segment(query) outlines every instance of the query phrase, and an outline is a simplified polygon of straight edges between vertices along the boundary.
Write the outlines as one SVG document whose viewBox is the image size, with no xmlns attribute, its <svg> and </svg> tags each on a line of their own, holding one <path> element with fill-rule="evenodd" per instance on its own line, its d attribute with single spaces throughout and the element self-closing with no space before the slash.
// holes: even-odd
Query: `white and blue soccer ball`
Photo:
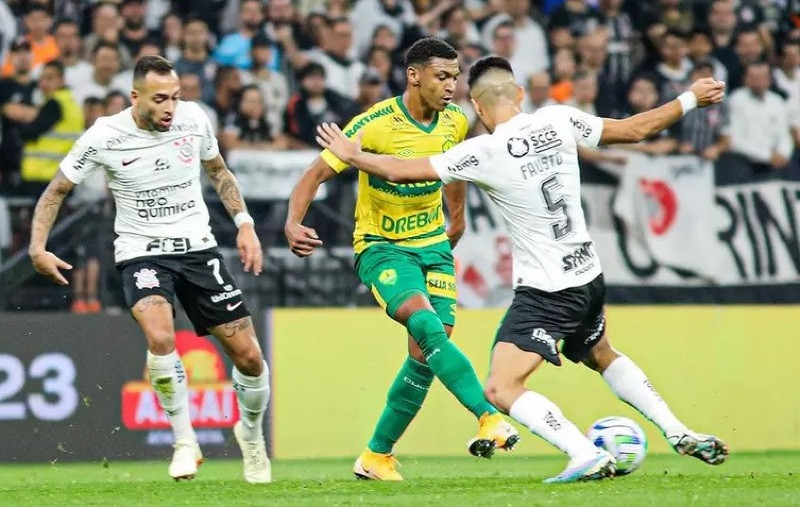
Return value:
<svg viewBox="0 0 800 507">
<path fill-rule="evenodd" d="M 617 461 L 616 475 L 627 475 L 637 470 L 644 460 L 647 452 L 647 439 L 641 427 L 634 421 L 624 417 L 613 416 L 600 419 L 594 422 L 587 433 L 588 438 L 598 447 L 603 448 L 614 456 Z"/>
</svg>

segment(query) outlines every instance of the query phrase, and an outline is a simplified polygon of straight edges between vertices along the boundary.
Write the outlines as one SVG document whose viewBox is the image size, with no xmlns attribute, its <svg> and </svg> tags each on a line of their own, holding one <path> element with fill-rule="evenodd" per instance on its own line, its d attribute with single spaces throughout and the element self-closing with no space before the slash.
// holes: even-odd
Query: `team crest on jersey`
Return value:
<svg viewBox="0 0 800 507">
<path fill-rule="evenodd" d="M 385 269 L 379 276 L 379 282 L 385 285 L 394 285 L 397 281 L 397 273 L 395 269 Z"/>
<path fill-rule="evenodd" d="M 507 144 L 507 148 L 508 152 L 511 156 L 516 158 L 520 158 L 528 154 L 530 149 L 529 142 L 523 138 L 513 137 L 508 140 Z"/>
<path fill-rule="evenodd" d="M 173 143 L 178 149 L 178 159 L 187 164 L 190 163 L 194 160 L 194 137 L 185 137 L 181 139 L 173 142 Z"/>
<path fill-rule="evenodd" d="M 160 287 L 160 283 L 156 275 L 156 271 L 152 269 L 143 268 L 137 272 L 133 275 L 136 280 L 136 285 L 138 289 L 149 289 L 153 288 Z"/>
</svg>

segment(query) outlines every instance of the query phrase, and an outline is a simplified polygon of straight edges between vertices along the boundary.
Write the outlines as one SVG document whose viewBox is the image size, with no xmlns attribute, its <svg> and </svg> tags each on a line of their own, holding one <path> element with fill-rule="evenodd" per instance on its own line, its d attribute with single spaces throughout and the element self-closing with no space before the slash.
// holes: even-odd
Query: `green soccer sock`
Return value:
<svg viewBox="0 0 800 507">
<path fill-rule="evenodd" d="M 416 360 L 409 356 L 401 368 L 388 392 L 386 405 L 381 415 L 368 446 L 371 451 L 379 453 L 392 453 L 393 446 L 402 435 L 418 412 L 422 405 L 435 375 L 428 366 Z"/>
<path fill-rule="evenodd" d="M 429 367 L 450 392 L 454 394 L 461 404 L 478 417 L 487 412 L 492 415 L 498 411 L 485 399 L 482 387 L 470 362 L 457 346 L 448 339 L 443 325 L 437 315 L 432 310 L 424 309 L 417 311 L 410 316 L 407 322 L 407 328 L 422 349 Z"/>
</svg>

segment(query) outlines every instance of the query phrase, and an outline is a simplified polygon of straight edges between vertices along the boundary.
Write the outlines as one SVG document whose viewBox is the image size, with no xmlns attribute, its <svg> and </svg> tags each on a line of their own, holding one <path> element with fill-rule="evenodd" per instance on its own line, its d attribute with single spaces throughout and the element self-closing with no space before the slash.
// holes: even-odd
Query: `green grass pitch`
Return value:
<svg viewBox="0 0 800 507">
<path fill-rule="evenodd" d="M 502 454 L 489 461 L 466 458 L 404 458 L 401 462 L 405 483 L 380 483 L 354 480 L 350 472 L 352 460 L 313 459 L 277 461 L 273 463 L 274 484 L 250 485 L 241 481 L 239 460 L 212 460 L 203 465 L 197 478 L 188 482 L 175 483 L 167 477 L 167 462 L 62 463 L 35 465 L 0 465 L 0 505 L 167 505 L 249 505 L 280 505 L 284 507 L 320 505 L 400 505 L 495 506 L 580 505 L 625 507 L 648 505 L 665 506 L 800 505 L 800 452 L 734 453 L 727 463 L 719 467 L 711 467 L 691 458 L 668 455 L 649 455 L 641 470 L 630 476 L 589 483 L 544 486 L 541 479 L 559 473 L 566 460 L 559 457 L 518 457 Z"/>
</svg>

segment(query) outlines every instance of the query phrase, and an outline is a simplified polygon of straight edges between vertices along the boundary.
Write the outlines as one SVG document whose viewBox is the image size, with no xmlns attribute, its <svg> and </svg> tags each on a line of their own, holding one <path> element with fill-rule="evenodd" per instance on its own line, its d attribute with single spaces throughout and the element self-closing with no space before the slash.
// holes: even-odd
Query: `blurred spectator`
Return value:
<svg viewBox="0 0 800 507">
<path fill-rule="evenodd" d="M 304 68 L 311 60 L 325 67 L 326 79 L 326 86 L 342 96 L 355 100 L 358 94 L 358 82 L 365 68 L 361 61 L 349 59 L 353 40 L 353 29 L 350 22 L 346 17 L 329 20 L 328 30 L 324 34 L 321 46 L 305 52 L 300 51 L 296 45 L 287 40 L 281 40 L 287 56 L 293 68 L 298 69 Z"/>
<path fill-rule="evenodd" d="M 4 109 L 3 113 L 21 123 L 20 134 L 25 142 L 21 170 L 21 177 L 23 184 L 32 196 L 38 196 L 55 174 L 61 161 L 84 130 L 84 118 L 82 109 L 65 83 L 64 68 L 60 62 L 54 61 L 44 65 L 39 82 L 39 87 L 45 101 L 40 108 L 18 104 L 7 105 Z"/>
<path fill-rule="evenodd" d="M 360 112 L 365 112 L 376 103 L 389 97 L 390 96 L 384 82 L 379 74 L 373 69 L 367 68 L 359 81 L 359 88 L 357 102 Z"/>
<path fill-rule="evenodd" d="M 551 98 L 558 102 L 564 103 L 572 97 L 573 79 L 576 72 L 576 63 L 575 56 L 572 50 L 564 48 L 556 52 L 553 59 L 553 72 L 552 70 L 553 82 L 550 93 Z"/>
<path fill-rule="evenodd" d="M 574 47 L 575 38 L 584 35 L 595 30 L 602 23 L 602 17 L 598 10 L 585 0 L 565 0 L 563 4 L 552 12 L 549 21 L 549 40 L 554 50 L 567 47 Z"/>
<path fill-rule="evenodd" d="M 573 91 L 572 98 L 565 103 L 568 105 L 574 107 L 588 114 L 596 115 L 595 103 L 598 93 L 598 85 L 596 76 L 590 72 L 577 72 L 573 81 Z"/>
<path fill-rule="evenodd" d="M 773 78 L 775 87 L 786 95 L 787 107 L 788 107 L 792 133 L 796 146 L 800 146 L 800 40 L 789 38 L 782 43 L 780 49 L 780 65 L 773 70 Z"/>
<path fill-rule="evenodd" d="M 210 56 L 209 49 L 209 34 L 207 22 L 199 18 L 190 18 L 184 25 L 182 43 L 182 53 L 175 63 L 175 70 L 179 75 L 194 74 L 198 76 L 202 89 L 202 100 L 209 104 L 213 102 L 215 93 L 214 82 L 217 66 Z"/>
<path fill-rule="evenodd" d="M 222 66 L 217 69 L 214 83 L 215 95 L 212 105 L 219 118 L 225 118 L 230 114 L 234 112 L 240 91 L 242 87 L 240 72 L 236 67 L 230 66 Z"/>
<path fill-rule="evenodd" d="M 711 64 L 713 68 L 713 77 L 719 81 L 727 82 L 728 76 L 727 68 L 723 65 L 721 61 L 712 55 L 713 51 L 712 37 L 709 32 L 702 29 L 694 29 L 691 34 L 688 41 L 688 56 L 693 66 L 707 62 Z"/>
<path fill-rule="evenodd" d="M 624 89 L 627 85 L 637 57 L 634 50 L 637 36 L 631 16 L 622 9 L 625 0 L 600 0 L 599 4 L 604 20 L 606 40 L 605 52 L 607 53 L 607 82 L 615 82 L 620 89 Z M 598 39 L 591 39 L 592 34 L 604 33 L 595 31 L 587 35 L 593 45 L 597 44 Z"/>
<path fill-rule="evenodd" d="M 405 32 L 416 24 L 416 16 L 413 5 L 410 0 L 359 0 L 355 5 L 351 16 L 355 38 L 355 47 L 359 55 L 363 54 L 371 44 L 371 39 L 376 27 L 383 25 L 387 26 L 399 40 L 403 40 Z"/>
<path fill-rule="evenodd" d="M 689 153 L 699 155 L 710 161 L 716 161 L 719 155 L 727 151 L 729 144 L 729 138 L 726 133 L 728 128 L 728 106 L 725 101 L 705 108 L 698 108 L 688 113 L 681 121 L 682 139 L 680 149 L 680 153 Z M 694 67 L 690 75 L 689 81 L 693 82 L 699 79 L 714 77 L 714 66 L 709 62 L 701 62 Z"/>
<path fill-rule="evenodd" d="M 17 37 L 11 44 L 8 56 L 15 73 L 9 77 L 0 79 L 0 105 L 2 133 L 0 137 L 0 176 L 4 187 L 17 184 L 19 180 L 19 173 L 22 157 L 23 142 L 20 132 L 20 122 L 4 113 L 6 108 L 19 104 L 32 105 L 36 84 L 32 76 L 32 56 L 30 43 L 23 37 Z"/>
<path fill-rule="evenodd" d="M 233 5 L 237 2 L 216 0 L 172 0 L 171 6 L 184 20 L 192 18 L 201 19 L 206 23 L 210 33 L 214 35 L 216 41 L 220 39 L 216 38 L 220 35 L 220 19 L 227 4 Z"/>
<path fill-rule="evenodd" d="M 180 16 L 174 13 L 169 13 L 162 19 L 160 27 L 160 34 L 163 41 L 163 56 L 174 63 L 182 55 L 181 46 L 181 42 L 183 38 L 183 22 Z"/>
<path fill-rule="evenodd" d="M 458 50 L 460 50 L 468 44 L 480 42 L 480 35 L 475 25 L 470 18 L 467 9 L 461 4 L 457 4 L 444 11 L 441 17 L 441 27 L 438 33 L 439 37 L 446 40 Z"/>
<path fill-rule="evenodd" d="M 533 75 L 529 78 L 527 86 L 527 94 L 522 106 L 522 110 L 527 113 L 534 113 L 539 109 L 546 106 L 556 104 L 556 103 L 550 96 L 551 78 L 549 73 L 545 72 L 541 72 Z"/>
<path fill-rule="evenodd" d="M 119 43 L 126 48 L 128 53 L 134 56 L 138 54 L 140 47 L 147 39 L 149 34 L 145 22 L 145 9 L 144 0 L 122 0 L 120 11 L 122 22 L 122 26 L 119 38 Z M 122 59 L 122 67 L 126 69 L 134 65 L 135 60 Z"/>
<path fill-rule="evenodd" d="M 225 36 L 215 50 L 213 59 L 221 65 L 234 66 L 245 70 L 251 68 L 251 40 L 261 27 L 263 20 L 263 16 L 260 0 L 242 0 L 239 9 L 239 27 L 238 31 Z"/>
<path fill-rule="evenodd" d="M 777 94 L 769 90 L 771 83 L 769 65 L 765 62 L 748 63 L 745 73 L 745 85 L 729 95 L 728 105 L 730 109 L 730 125 L 729 130 L 731 151 L 747 158 L 760 170 L 783 168 L 787 165 L 793 150 L 793 140 L 790 132 L 789 111 L 785 101 Z"/>
<path fill-rule="evenodd" d="M 497 54 L 509 59 L 518 83 L 525 84 L 530 75 L 548 68 L 550 64 L 548 55 L 546 38 L 540 26 L 529 17 L 530 0 L 510 0 L 508 4 L 509 15 L 504 14 L 496 16 L 486 23 L 484 30 L 491 29 L 491 46 Z M 495 47 L 499 47 L 503 52 L 509 55 L 501 54 Z"/>
<path fill-rule="evenodd" d="M 215 132 L 219 131 L 219 121 L 216 111 L 202 100 L 202 89 L 200 77 L 197 74 L 187 73 L 180 75 L 181 99 L 197 103 L 204 111 L 209 118 Z"/>
<path fill-rule="evenodd" d="M 15 18 L 14 14 L 6 2 L 0 2 L 0 62 L 5 61 L 7 54 L 7 50 L 11 42 L 16 38 L 18 31 L 17 21 Z"/>
<path fill-rule="evenodd" d="M 758 62 L 765 58 L 765 47 L 760 34 L 757 30 L 749 28 L 745 28 L 737 33 L 735 51 L 738 59 L 728 69 L 728 86 L 729 90 L 734 90 L 744 84 L 743 80 L 745 68 L 751 63 Z"/>
<path fill-rule="evenodd" d="M 390 95 L 398 95 L 402 93 L 405 85 L 399 80 L 397 75 L 401 68 L 393 65 L 391 54 L 385 47 L 372 46 L 369 51 L 366 58 L 366 63 L 368 67 L 377 73 L 387 89 Z"/>
<path fill-rule="evenodd" d="M 220 134 L 220 144 L 225 153 L 235 149 L 250 150 L 262 150 L 269 151 L 286 149 L 289 145 L 286 137 L 280 133 L 274 134 L 266 120 L 267 117 L 263 98 L 260 88 L 256 85 L 249 85 L 242 88 L 235 112 L 227 118 Z"/>
<path fill-rule="evenodd" d="M 659 98 L 657 81 L 658 77 L 646 75 L 638 75 L 632 82 L 628 95 L 628 104 L 629 108 L 627 116 L 631 116 L 651 109 L 657 106 Z M 659 132 L 652 137 L 637 144 L 619 146 L 625 149 L 653 155 L 666 155 L 677 151 L 681 136 L 679 123 L 669 129 Z"/>
<path fill-rule="evenodd" d="M 490 46 L 492 53 L 502 57 L 510 61 L 517 48 L 517 43 L 513 24 L 509 19 L 496 25 L 492 33 Z M 517 69 L 512 66 L 512 68 L 518 81 Z"/>
<path fill-rule="evenodd" d="M 323 122 L 331 122 L 342 126 L 358 113 L 358 107 L 354 102 L 326 87 L 326 75 L 325 68 L 317 62 L 311 62 L 297 73 L 297 79 L 300 84 L 300 90 L 290 98 L 286 112 L 284 124 L 286 132 L 290 135 L 290 147 L 302 149 L 316 146 L 316 126 Z"/>
<path fill-rule="evenodd" d="M 120 32 L 123 22 L 120 16 L 117 3 L 106 1 L 102 1 L 95 4 L 92 14 L 92 28 L 91 33 L 87 35 L 84 41 L 84 45 L 85 57 L 91 61 L 93 51 L 101 41 L 115 44 L 119 46 L 120 38 Z M 120 66 L 124 62 L 132 62 L 132 55 L 125 46 L 120 46 L 118 50 L 120 59 Z"/>
<path fill-rule="evenodd" d="M 105 96 L 102 103 L 104 108 L 105 114 L 108 116 L 116 114 L 131 106 L 131 103 L 127 94 L 117 90 L 114 90 Z"/>
<path fill-rule="evenodd" d="M 759 0 L 739 0 L 735 2 L 737 19 L 739 27 L 750 27 L 758 32 L 766 48 L 771 52 L 774 47 L 772 34 L 769 29 L 762 5 L 774 2 Z"/>
<path fill-rule="evenodd" d="M 133 85 L 133 67 L 116 74 L 112 80 L 111 89 L 123 91 L 126 93 L 132 89 Z M 147 39 L 139 45 L 138 51 L 135 55 L 134 62 L 145 56 L 149 56 L 162 55 L 162 48 L 159 42 L 154 39 Z"/>
<path fill-rule="evenodd" d="M 105 116 L 105 107 L 103 102 L 104 101 L 97 97 L 87 97 L 83 102 L 84 123 L 86 129 L 90 128 L 98 118 Z"/>
<path fill-rule="evenodd" d="M 652 49 L 661 48 L 661 38 L 670 31 L 681 33 L 689 33 L 694 26 L 694 16 L 692 10 L 683 5 L 681 0 L 657 0 L 643 4 L 642 23 L 644 27 L 645 43 Z"/>
<path fill-rule="evenodd" d="M 47 10 L 43 5 L 35 3 L 31 3 L 24 17 L 24 26 L 27 32 L 26 39 L 31 46 L 32 56 L 32 69 L 36 74 L 40 65 L 52 61 L 58 57 L 59 51 L 54 38 L 50 33 L 52 25 L 52 18 Z M 11 58 L 7 58 L 2 66 L 0 73 L 4 78 L 14 74 L 14 70 L 13 63 Z"/>
<path fill-rule="evenodd" d="M 242 83 L 246 85 L 255 84 L 260 88 L 267 112 L 267 120 L 273 132 L 283 132 L 283 113 L 288 102 L 289 92 L 287 79 L 281 72 L 270 70 L 268 64 L 272 58 L 273 44 L 264 34 L 260 33 L 253 38 L 251 51 L 252 69 L 242 73 Z"/>
<path fill-rule="evenodd" d="M 308 50 L 320 44 L 320 39 L 315 39 L 313 34 L 326 23 L 319 23 L 319 15 L 314 17 L 314 31 L 307 30 L 295 8 L 292 0 L 270 0 L 267 6 L 267 21 L 264 32 L 272 39 L 277 40 L 285 38 L 285 34 L 290 34 L 295 44 L 302 50 Z M 323 21 L 340 16 L 335 12 L 340 12 L 345 5 L 339 0 L 338 7 L 333 10 L 328 9 L 321 16 Z M 274 59 L 271 68 L 277 70 L 282 65 L 282 50 L 276 46 L 274 53 Z"/>
<path fill-rule="evenodd" d="M 74 90 L 76 86 L 80 84 L 84 76 L 91 74 L 93 70 L 92 65 L 88 62 L 81 58 L 82 53 L 81 42 L 79 31 L 79 26 L 73 21 L 68 19 L 64 19 L 57 22 L 54 29 L 54 37 L 60 53 L 59 60 L 63 65 L 65 69 L 65 76 L 66 84 Z"/>
<path fill-rule="evenodd" d="M 120 83 L 114 79 L 120 71 L 121 66 L 119 45 L 109 42 L 100 42 L 94 49 L 92 53 L 92 63 L 94 70 L 91 74 L 82 76 L 83 80 L 76 83 L 73 89 L 76 99 L 80 104 L 84 101 L 86 97 L 93 96 L 100 98 L 105 97 L 108 93 L 114 89 L 120 89 L 120 91 L 127 91 L 126 88 L 116 88 Z"/>
<path fill-rule="evenodd" d="M 736 26 L 737 22 L 732 0 L 712 0 L 708 14 L 708 25 L 711 35 L 714 48 L 713 52 L 713 56 L 719 60 L 727 69 L 730 79 L 732 71 L 736 71 L 738 66 L 738 58 L 734 49 L 736 44 L 735 37 Z M 741 72 L 740 68 L 737 72 Z"/>
<path fill-rule="evenodd" d="M 661 37 L 659 50 L 661 55 L 661 60 L 655 69 L 659 79 L 659 104 L 665 103 L 676 98 L 681 93 L 686 90 L 689 84 L 688 80 L 692 65 L 687 56 L 686 36 L 681 32 L 670 29 Z"/>
</svg>

